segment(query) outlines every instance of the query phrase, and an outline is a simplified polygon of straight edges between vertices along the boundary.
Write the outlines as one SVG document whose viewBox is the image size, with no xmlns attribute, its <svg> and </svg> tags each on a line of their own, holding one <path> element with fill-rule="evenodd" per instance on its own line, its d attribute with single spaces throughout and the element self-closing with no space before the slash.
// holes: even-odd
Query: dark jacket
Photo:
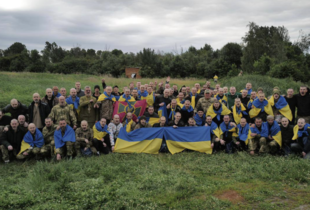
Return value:
<svg viewBox="0 0 310 210">
<path fill-rule="evenodd" d="M 10 123 L 12 119 L 10 116 L 4 115 L 3 115 L 0 121 L 0 126 L 3 126 L 10 125 Z"/>
<path fill-rule="evenodd" d="M 293 118 L 291 124 L 294 124 L 295 120 L 295 113 L 297 98 L 296 100 L 296 95 L 295 95 L 291 98 L 287 98 L 287 96 L 284 97 L 286 100 L 289 106 L 292 113 Z"/>
<path fill-rule="evenodd" d="M 13 109 L 13 107 L 9 104 L 4 108 L 2 110 L 3 114 L 8 113 L 10 113 L 12 118 L 14 119 L 18 119 L 19 114 L 20 115 L 24 115 L 26 119 L 27 122 L 28 120 L 28 109 L 26 105 L 22 104 L 18 101 L 18 107 L 17 109 Z"/>
<path fill-rule="evenodd" d="M 304 136 L 299 137 L 297 140 L 298 144 L 302 147 L 303 152 L 308 153 L 310 152 L 310 130 L 309 128 L 307 129 L 308 135 L 308 136 L 304 134 L 302 135 Z M 306 137 L 307 137 L 307 141 L 308 142 L 304 143 L 303 138 Z"/>
<path fill-rule="evenodd" d="M 305 96 L 301 96 L 300 93 L 295 95 L 296 99 L 297 115 L 300 116 L 310 116 L 310 108 L 309 110 L 310 104 L 310 100 L 309 89 Z"/>
<path fill-rule="evenodd" d="M 160 124 L 161 123 L 156 123 L 152 126 L 155 127 L 161 127 Z M 166 123 L 163 127 L 167 127 Z"/>
<path fill-rule="evenodd" d="M 39 108 L 40 116 L 43 127 L 45 126 L 45 118 L 47 118 L 50 112 L 50 110 L 49 106 L 45 103 L 43 103 L 40 99 L 39 104 Z M 35 102 L 32 102 L 30 106 L 28 107 L 29 113 L 29 123 L 32 123 L 33 121 L 33 111 L 35 104 Z"/>
<path fill-rule="evenodd" d="M 46 94 L 45 96 L 41 101 L 41 102 L 47 104 L 49 106 L 50 112 L 54 106 L 58 105 L 59 101 L 59 99 L 53 95 L 51 99 L 52 100 L 48 100 L 48 98 Z"/>
<path fill-rule="evenodd" d="M 16 134 L 10 125 L 9 127 L 9 130 L 6 132 L 2 133 L 0 140 L 0 144 L 5 146 L 6 148 L 11 145 L 13 148 L 14 149 L 18 152 L 20 151 L 21 143 L 26 132 L 23 132 L 18 126 Z"/>
<path fill-rule="evenodd" d="M 144 115 L 146 117 L 159 118 L 159 115 L 156 113 L 155 112 L 151 115 L 147 112 L 145 112 Z"/>
<path fill-rule="evenodd" d="M 177 125 L 175 122 L 175 120 L 171 121 L 168 123 L 168 126 L 174 126 L 175 125 L 179 127 L 184 127 L 185 125 L 183 121 L 181 119 L 178 123 Z"/>
<path fill-rule="evenodd" d="M 155 97 L 154 107 L 156 112 L 157 112 L 160 106 L 158 105 L 163 102 L 167 105 L 166 106 L 171 103 L 171 99 L 170 98 L 166 98 L 163 96 L 157 96 L 159 97 Z"/>
<path fill-rule="evenodd" d="M 181 112 L 181 119 L 187 126 L 188 122 L 188 119 L 194 116 L 194 111 L 189 112 L 186 110 L 181 109 L 180 114 Z"/>
<path fill-rule="evenodd" d="M 292 143 L 292 139 L 294 134 L 293 128 L 295 127 L 292 125 L 288 125 L 286 128 L 281 125 L 280 128 L 281 128 L 282 142 L 283 145 L 290 146 L 290 144 Z"/>
<path fill-rule="evenodd" d="M 203 97 L 203 95 L 197 94 L 197 96 L 195 98 L 195 107 L 198 103 L 198 100 Z M 192 98 L 189 94 L 186 98 L 185 96 L 185 100 L 189 100 L 191 103 L 192 99 Z M 193 108 L 195 108 L 194 106 Z"/>
</svg>

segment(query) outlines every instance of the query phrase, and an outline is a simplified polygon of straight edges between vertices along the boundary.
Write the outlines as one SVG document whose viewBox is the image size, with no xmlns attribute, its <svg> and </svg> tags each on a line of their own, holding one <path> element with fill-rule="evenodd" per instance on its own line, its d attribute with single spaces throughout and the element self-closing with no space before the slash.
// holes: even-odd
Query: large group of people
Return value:
<svg viewBox="0 0 310 210">
<path fill-rule="evenodd" d="M 124 129 L 128 132 L 139 129 L 170 126 L 176 128 L 186 126 L 190 127 L 203 126 L 210 126 L 211 147 L 214 153 L 221 152 L 232 153 L 240 151 L 248 151 L 251 155 L 267 153 L 281 155 L 295 154 L 310 160 L 310 98 L 309 89 L 305 86 L 300 86 L 299 93 L 295 94 L 293 89 L 289 89 L 284 92 L 275 86 L 272 95 L 268 96 L 264 93 L 264 89 L 260 87 L 254 90 L 251 83 L 247 83 L 244 89 L 238 90 L 234 87 L 222 87 L 219 83 L 213 88 L 208 80 L 202 87 L 198 82 L 194 87 L 171 85 L 169 76 L 165 82 L 144 84 L 131 82 L 121 93 L 118 86 L 110 86 L 102 79 L 102 93 L 99 85 L 95 85 L 93 91 L 91 87 L 87 85 L 82 91 L 80 82 L 75 82 L 75 88 L 71 88 L 68 92 L 64 87 L 60 89 L 56 86 L 46 89 L 46 95 L 41 97 L 37 92 L 32 95 L 33 101 L 28 107 L 16 99 L 12 99 L 9 104 L 0 111 L 0 143 L 3 162 L 8 163 L 13 159 L 23 160 L 31 158 L 39 159 L 52 157 L 56 160 L 61 160 L 65 157 L 98 155 L 113 152 L 119 132 Z M 145 100 L 147 107 L 143 115 L 133 121 L 133 113 L 127 112 L 123 120 L 118 114 L 113 115 L 113 104 L 117 101 L 129 102 Z M 165 105 L 167 111 L 167 116 L 159 115 L 158 110 Z M 149 122 L 149 118 L 158 118 L 158 121 L 153 124 Z"/>
</svg>

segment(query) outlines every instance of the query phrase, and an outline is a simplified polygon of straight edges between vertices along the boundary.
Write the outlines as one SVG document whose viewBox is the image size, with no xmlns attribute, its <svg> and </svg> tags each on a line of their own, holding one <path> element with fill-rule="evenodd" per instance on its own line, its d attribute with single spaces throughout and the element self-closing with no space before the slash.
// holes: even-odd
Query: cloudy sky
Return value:
<svg viewBox="0 0 310 210">
<path fill-rule="evenodd" d="M 296 40 L 301 29 L 306 33 L 310 33 L 310 0 L 297 0 L 293 1 L 283 0 L 237 0 L 233 1 L 225 0 L 134 0 L 28 0 L 1 0 L 0 7 L 0 49 L 5 49 L 15 42 L 20 42 L 26 45 L 28 49 L 44 49 L 45 41 L 54 42 L 67 49 L 77 46 L 87 49 L 104 50 L 120 49 L 124 52 L 137 52 L 144 48 L 150 48 L 161 51 L 170 52 L 181 48 L 186 49 L 190 46 L 201 47 L 206 43 L 210 44 L 214 49 L 219 49 L 228 42 L 242 43 L 241 37 L 245 35 L 248 22 L 254 22 L 259 25 L 276 26 L 284 26 L 288 29 L 292 41 Z"/>
</svg>

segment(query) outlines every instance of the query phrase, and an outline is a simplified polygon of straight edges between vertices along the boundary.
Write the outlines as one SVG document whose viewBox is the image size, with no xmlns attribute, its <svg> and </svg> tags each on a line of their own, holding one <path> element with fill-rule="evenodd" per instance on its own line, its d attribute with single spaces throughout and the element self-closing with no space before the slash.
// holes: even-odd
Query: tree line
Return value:
<svg viewBox="0 0 310 210">
<path fill-rule="evenodd" d="M 267 75 L 278 78 L 282 78 L 291 77 L 295 80 L 305 82 L 310 80 L 310 56 L 309 52 L 310 40 L 310 34 L 306 34 L 301 31 L 298 40 L 291 42 L 288 31 L 284 26 L 260 26 L 251 21 L 248 25 L 248 31 L 242 38 L 242 43 L 228 43 L 220 49 L 214 50 L 211 45 L 206 44 L 199 49 L 192 46 L 185 50 L 181 49 L 173 52 L 159 52 L 149 48 L 145 48 L 137 53 L 125 53 L 121 50 L 115 49 L 111 51 L 105 50 L 83 49 L 79 47 L 74 47 L 69 50 L 63 48 L 55 43 L 46 42 L 44 49 L 40 52 L 37 50 L 28 50 L 24 44 L 16 42 L 6 49 L 0 51 L 0 71 L 27 72 L 44 72 L 70 74 L 73 73 L 96 74 L 110 74 L 114 77 L 124 76 L 126 67 L 141 67 L 140 75 L 144 77 L 164 77 L 168 76 L 184 78 L 187 77 L 197 77 L 212 78 L 216 73 L 219 77 L 226 76 L 236 76 L 241 70 L 245 73 L 254 74 Z"/>
</svg>

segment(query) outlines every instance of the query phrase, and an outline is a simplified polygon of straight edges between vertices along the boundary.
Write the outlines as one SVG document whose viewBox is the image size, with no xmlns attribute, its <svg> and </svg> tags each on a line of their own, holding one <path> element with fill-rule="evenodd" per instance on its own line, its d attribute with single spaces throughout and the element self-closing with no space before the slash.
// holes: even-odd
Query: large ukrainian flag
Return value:
<svg viewBox="0 0 310 210">
<path fill-rule="evenodd" d="M 162 143 L 162 139 L 164 132 L 164 128 L 143 128 L 135 130 L 129 133 L 126 132 L 126 129 L 122 128 L 120 132 L 116 141 L 115 148 L 114 152 L 121 153 L 141 153 L 158 154 Z"/>
<path fill-rule="evenodd" d="M 291 110 L 286 100 L 283 96 L 280 96 L 276 104 L 274 101 L 274 97 L 272 95 L 268 101 L 269 102 L 271 106 L 275 106 L 275 108 L 279 110 L 279 111 L 284 117 L 288 118 L 289 121 L 292 121 L 292 117 L 293 118 Z"/>
<path fill-rule="evenodd" d="M 173 154 L 181 152 L 186 149 L 197 151 L 209 154 L 213 153 L 212 152 L 211 143 L 211 139 L 210 126 L 202 126 L 198 127 L 180 127 L 176 128 L 170 127 L 166 127 L 165 130 L 164 135 L 169 151 Z"/>
</svg>

